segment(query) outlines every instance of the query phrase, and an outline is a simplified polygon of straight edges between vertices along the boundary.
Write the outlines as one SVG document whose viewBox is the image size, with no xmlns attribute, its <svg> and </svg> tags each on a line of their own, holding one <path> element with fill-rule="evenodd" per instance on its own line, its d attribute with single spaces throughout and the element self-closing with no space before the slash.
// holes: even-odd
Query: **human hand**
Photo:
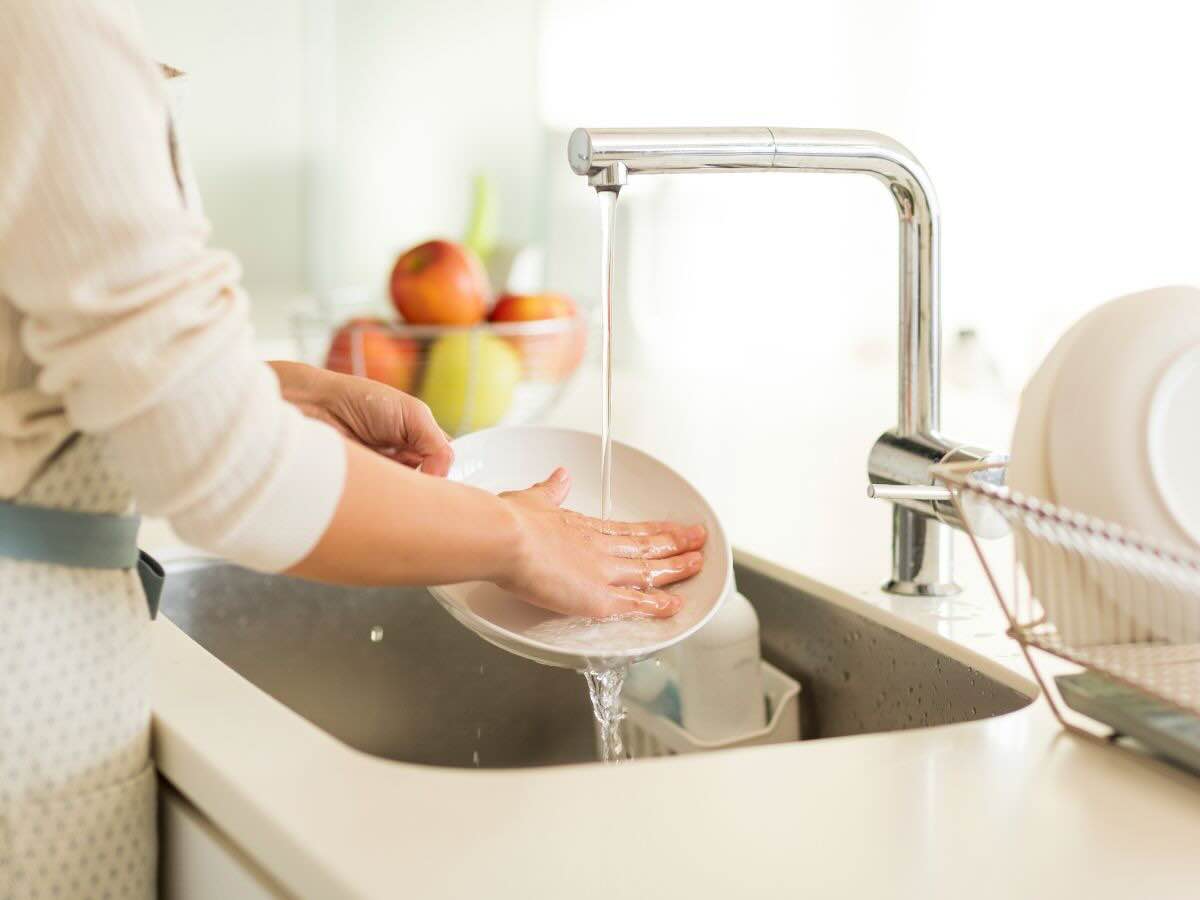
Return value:
<svg viewBox="0 0 1200 900">
<path fill-rule="evenodd" d="M 686 526 L 669 522 L 622 523 L 591 518 L 560 508 L 570 489 L 570 480 L 566 470 L 559 468 L 547 480 L 522 491 L 501 494 L 515 515 L 519 537 L 510 572 L 496 582 L 536 606 L 567 614 L 599 618 L 632 613 L 658 617 L 671 617 L 682 607 L 682 597 L 661 589 L 697 574 L 704 564 L 702 549 L 708 535 L 702 525 Z"/>
<path fill-rule="evenodd" d="M 278 376 L 284 398 L 308 416 L 328 423 L 353 440 L 410 468 L 418 468 L 427 475 L 446 476 L 453 461 L 453 452 L 447 435 L 437 424 L 428 406 L 416 398 L 374 380 L 336 373 L 298 363 L 277 361 L 269 363 Z"/>
</svg>

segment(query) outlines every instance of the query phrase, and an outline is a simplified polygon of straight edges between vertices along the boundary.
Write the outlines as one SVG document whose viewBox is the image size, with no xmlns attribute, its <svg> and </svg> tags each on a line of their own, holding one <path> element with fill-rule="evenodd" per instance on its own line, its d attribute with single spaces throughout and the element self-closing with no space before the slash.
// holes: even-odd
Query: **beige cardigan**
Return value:
<svg viewBox="0 0 1200 900">
<path fill-rule="evenodd" d="M 73 431 L 104 434 L 144 513 L 168 517 L 183 539 L 244 564 L 268 570 L 284 569 L 307 554 L 325 529 L 341 494 L 345 464 L 341 439 L 331 428 L 303 417 L 282 399 L 272 370 L 256 358 L 238 262 L 230 253 L 208 247 L 209 226 L 195 205 L 185 205 L 172 158 L 163 76 L 146 51 L 136 16 L 127 0 L 3 0 L 0 4 L 0 499 L 16 495 Z"/>
</svg>

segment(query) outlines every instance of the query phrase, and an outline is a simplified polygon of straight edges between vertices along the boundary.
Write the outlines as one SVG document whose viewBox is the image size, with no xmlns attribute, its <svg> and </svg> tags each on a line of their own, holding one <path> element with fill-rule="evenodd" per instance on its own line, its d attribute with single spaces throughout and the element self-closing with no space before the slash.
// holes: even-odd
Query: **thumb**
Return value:
<svg viewBox="0 0 1200 900">
<path fill-rule="evenodd" d="M 554 470 L 547 479 L 534 485 L 522 492 L 550 505 L 559 506 L 565 501 L 570 489 L 570 476 L 564 468 L 560 467 Z"/>
</svg>

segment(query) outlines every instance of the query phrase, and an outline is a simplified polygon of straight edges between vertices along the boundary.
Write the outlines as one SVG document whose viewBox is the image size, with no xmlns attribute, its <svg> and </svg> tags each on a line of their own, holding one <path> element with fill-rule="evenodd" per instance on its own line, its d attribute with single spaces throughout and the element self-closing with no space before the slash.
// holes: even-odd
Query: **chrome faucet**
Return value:
<svg viewBox="0 0 1200 900">
<path fill-rule="evenodd" d="M 899 218 L 899 380 L 897 425 L 881 435 L 870 452 L 868 463 L 869 496 L 893 502 L 892 576 L 885 585 L 887 591 L 907 595 L 946 596 L 959 590 L 953 579 L 952 535 L 946 526 L 963 527 L 947 490 L 935 484 L 928 468 L 937 463 L 992 460 L 995 455 L 948 440 L 940 434 L 940 352 L 939 225 L 935 194 L 927 172 L 907 149 L 888 137 L 873 132 L 765 127 L 731 128 L 576 129 L 569 138 L 568 157 L 572 169 L 598 190 L 619 190 L 631 175 L 681 173 L 790 171 L 867 173 L 879 179 L 893 195 Z"/>
</svg>

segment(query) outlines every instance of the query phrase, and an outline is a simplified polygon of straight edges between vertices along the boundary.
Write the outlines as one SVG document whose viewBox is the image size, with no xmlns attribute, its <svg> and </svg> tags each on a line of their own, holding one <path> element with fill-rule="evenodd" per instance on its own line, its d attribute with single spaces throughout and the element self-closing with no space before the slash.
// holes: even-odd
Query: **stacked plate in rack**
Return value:
<svg viewBox="0 0 1200 900">
<path fill-rule="evenodd" d="M 1094 309 L 1063 335 L 1025 388 L 1013 440 L 1008 482 L 1013 490 L 1040 501 L 1114 523 L 1161 544 L 1192 552 L 1200 551 L 1200 288 L 1166 287 L 1124 296 Z M 1158 637 L 1145 610 L 1130 603 L 1113 578 L 1073 556 L 1041 554 L 1034 538 L 1019 535 L 1016 549 L 1033 592 L 1066 641 L 1080 646 L 1141 641 Z M 1081 597 L 1091 607 L 1088 615 L 1077 615 Z M 1200 641 L 1200 632 L 1181 636 L 1190 641 Z M 1179 603 L 1194 603 L 1196 599 L 1181 596 Z M 1195 621 L 1194 610 L 1183 617 Z"/>
</svg>

